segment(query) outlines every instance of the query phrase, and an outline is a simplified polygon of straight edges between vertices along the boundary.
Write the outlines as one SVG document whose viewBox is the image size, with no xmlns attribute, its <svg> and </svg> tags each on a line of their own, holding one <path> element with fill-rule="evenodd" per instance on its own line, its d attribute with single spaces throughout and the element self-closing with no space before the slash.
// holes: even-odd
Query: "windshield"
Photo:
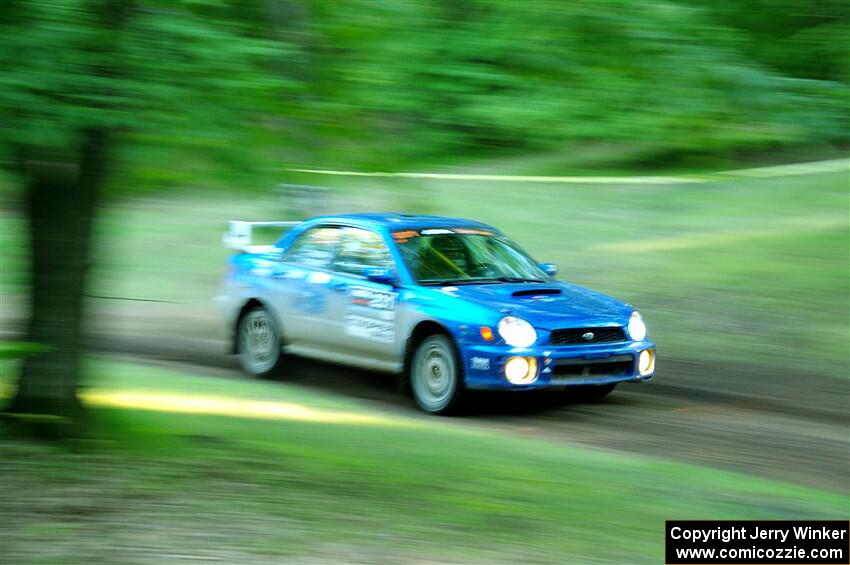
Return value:
<svg viewBox="0 0 850 565">
<path fill-rule="evenodd" d="M 506 237 L 483 229 L 440 229 L 407 230 L 393 232 L 393 237 L 409 270 L 418 283 L 427 285 L 484 283 L 489 282 L 542 282 L 549 279 L 533 260 Z"/>
</svg>

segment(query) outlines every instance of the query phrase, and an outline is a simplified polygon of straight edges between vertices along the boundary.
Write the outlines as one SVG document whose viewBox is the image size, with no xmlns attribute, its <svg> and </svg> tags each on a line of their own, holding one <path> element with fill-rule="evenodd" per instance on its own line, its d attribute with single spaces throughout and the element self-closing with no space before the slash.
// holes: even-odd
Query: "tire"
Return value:
<svg viewBox="0 0 850 565">
<path fill-rule="evenodd" d="M 281 350 L 281 343 L 279 331 L 270 313 L 264 307 L 255 307 L 244 314 L 238 323 L 237 332 L 237 352 L 240 365 L 244 372 L 252 376 L 266 377 L 275 374 L 281 367 L 283 356 Z"/>
<path fill-rule="evenodd" d="M 411 391 L 415 401 L 423 411 L 433 414 L 448 414 L 460 405 L 463 391 L 462 376 L 454 344 L 448 335 L 436 334 L 425 338 L 418 346 L 413 356 L 410 368 L 410 381 Z"/>
<path fill-rule="evenodd" d="M 609 395 L 616 387 L 618 383 L 609 383 L 611 384 L 599 385 L 587 385 L 567 388 L 566 393 L 571 400 L 584 401 L 597 401 Z"/>
</svg>

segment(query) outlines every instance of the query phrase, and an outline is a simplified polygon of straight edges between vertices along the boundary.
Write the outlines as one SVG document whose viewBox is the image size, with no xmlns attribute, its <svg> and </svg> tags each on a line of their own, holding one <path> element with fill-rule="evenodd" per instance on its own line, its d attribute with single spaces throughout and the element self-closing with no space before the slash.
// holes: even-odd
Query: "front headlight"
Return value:
<svg viewBox="0 0 850 565">
<path fill-rule="evenodd" d="M 536 332 L 532 326 L 524 320 L 513 316 L 506 316 L 498 323 L 498 330 L 499 334 L 505 341 L 509 345 L 516 347 L 527 347 L 533 344 L 537 338 Z"/>
<path fill-rule="evenodd" d="M 641 341 L 647 336 L 647 328 L 640 314 L 635 310 L 631 315 L 628 324 L 628 331 L 631 338 L 636 341 Z"/>
</svg>

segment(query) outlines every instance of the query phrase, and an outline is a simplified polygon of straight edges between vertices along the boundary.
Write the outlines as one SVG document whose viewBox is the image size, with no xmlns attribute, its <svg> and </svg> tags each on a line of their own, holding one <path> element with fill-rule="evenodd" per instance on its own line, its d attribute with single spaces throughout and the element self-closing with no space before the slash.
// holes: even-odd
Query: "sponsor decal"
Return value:
<svg viewBox="0 0 850 565">
<path fill-rule="evenodd" d="M 412 238 L 424 236 L 452 234 L 467 235 L 496 236 L 494 232 L 488 230 L 473 228 L 428 228 L 420 230 L 401 230 L 392 232 L 392 236 L 397 244 L 405 244 Z"/>
<path fill-rule="evenodd" d="M 366 306 L 372 309 L 380 311 L 394 310 L 395 304 L 396 293 L 367 287 L 353 287 L 351 291 L 352 304 Z"/>
<path fill-rule="evenodd" d="M 369 287 L 352 287 L 350 295 L 350 299 L 344 321 L 344 331 L 348 335 L 382 343 L 392 343 L 395 339 L 396 302 L 397 296 L 395 292 L 380 290 Z"/>
<path fill-rule="evenodd" d="M 494 233 L 486 230 L 476 229 L 465 229 L 459 228 L 454 230 L 455 233 L 462 234 L 474 235 L 493 236 Z"/>
<path fill-rule="evenodd" d="M 471 358 L 470 363 L 471 369 L 481 371 L 489 371 L 490 367 L 490 361 L 488 358 L 475 356 Z"/>
<path fill-rule="evenodd" d="M 364 316 L 349 314 L 345 318 L 345 330 L 348 335 L 382 343 L 392 343 L 395 338 L 395 326 L 394 322 L 381 320 Z"/>
<path fill-rule="evenodd" d="M 323 292 L 318 292 L 315 290 L 308 290 L 299 293 L 295 296 L 293 306 L 297 309 L 312 315 L 318 315 L 322 314 L 326 311 L 327 305 L 325 297 Z"/>
<path fill-rule="evenodd" d="M 393 238 L 397 240 L 406 240 L 413 237 L 416 237 L 420 234 L 414 230 L 406 230 L 404 231 L 397 231 L 392 233 Z"/>
</svg>

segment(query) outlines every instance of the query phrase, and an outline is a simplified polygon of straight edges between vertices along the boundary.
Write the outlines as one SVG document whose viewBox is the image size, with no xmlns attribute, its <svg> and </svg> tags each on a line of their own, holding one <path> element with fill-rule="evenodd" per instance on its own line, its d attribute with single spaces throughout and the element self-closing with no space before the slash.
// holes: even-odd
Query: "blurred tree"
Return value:
<svg viewBox="0 0 850 565">
<path fill-rule="evenodd" d="M 83 413 L 75 392 L 80 380 L 84 295 L 93 219 L 107 187 L 118 192 L 123 188 L 107 182 L 117 171 L 138 169 L 149 147 L 203 156 L 211 163 L 219 155 L 226 166 L 250 149 L 262 150 L 263 114 L 274 114 L 281 105 L 283 80 L 267 71 L 270 59 L 281 60 L 282 44 L 260 37 L 254 23 L 241 18 L 239 7 L 215 2 L 137 0 L 13 0 L 0 5 L 0 133 L 2 165 L 21 179 L 29 222 L 31 250 L 31 307 L 28 340 L 46 347 L 46 351 L 24 359 L 17 390 L 6 412 L 78 417 Z"/>
</svg>

